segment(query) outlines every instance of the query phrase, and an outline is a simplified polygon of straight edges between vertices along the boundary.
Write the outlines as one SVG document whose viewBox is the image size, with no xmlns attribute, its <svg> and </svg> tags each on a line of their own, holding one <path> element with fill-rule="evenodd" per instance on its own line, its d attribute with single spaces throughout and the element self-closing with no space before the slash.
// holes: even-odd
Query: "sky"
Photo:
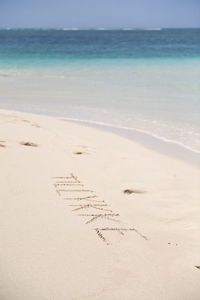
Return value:
<svg viewBox="0 0 200 300">
<path fill-rule="evenodd" d="M 108 28 L 131 27 L 135 28 L 158 27 L 200 27 L 200 0 L 0 0 L 0 27 L 23 28 L 62 28 L 66 27 L 93 28 L 103 27 Z"/>
</svg>

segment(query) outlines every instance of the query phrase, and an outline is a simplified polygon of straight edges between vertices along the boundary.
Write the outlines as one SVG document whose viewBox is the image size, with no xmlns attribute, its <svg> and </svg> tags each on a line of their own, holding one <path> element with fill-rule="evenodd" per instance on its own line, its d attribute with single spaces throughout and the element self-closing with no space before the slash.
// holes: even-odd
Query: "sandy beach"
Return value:
<svg viewBox="0 0 200 300">
<path fill-rule="evenodd" d="M 111 133 L 73 123 L 67 122 L 50 117 L 0 110 L 0 180 L 1 184 L 0 195 L 1 218 L 0 235 L 1 244 L 0 255 L 0 299 L 5 300 L 147 300 L 196 300 L 200 299 L 200 185 L 200 168 L 188 163 L 154 151 L 135 142 Z"/>
</svg>

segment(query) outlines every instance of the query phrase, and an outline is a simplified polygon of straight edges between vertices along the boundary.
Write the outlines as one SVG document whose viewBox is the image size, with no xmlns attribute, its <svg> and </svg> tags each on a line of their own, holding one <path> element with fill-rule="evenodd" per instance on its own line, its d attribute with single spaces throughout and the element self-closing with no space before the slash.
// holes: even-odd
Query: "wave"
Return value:
<svg viewBox="0 0 200 300">
<path fill-rule="evenodd" d="M 152 31 L 159 31 L 163 29 L 161 28 L 146 28 L 143 30 Z"/>
<path fill-rule="evenodd" d="M 120 30 L 126 30 L 141 31 L 159 31 L 163 29 L 161 28 L 132 28 L 126 27 L 128 28 L 123 28 Z"/>
<path fill-rule="evenodd" d="M 122 28 L 122 30 L 136 30 L 133 28 Z"/>
<path fill-rule="evenodd" d="M 65 117 L 61 117 L 58 119 L 69 121 L 71 121 L 83 123 L 97 125 L 106 127 L 110 127 L 116 129 L 123 129 L 125 130 L 139 132 L 157 139 L 158 140 L 164 141 L 164 142 L 177 145 L 185 149 L 194 152 L 192 153 L 200 154 L 200 151 L 189 146 L 184 144 L 184 143 L 158 135 L 149 131 L 132 127 L 123 126 L 105 122 L 99 121 L 89 120 L 73 118 Z"/>
<path fill-rule="evenodd" d="M 2 74 L 4 73 L 1 74 L 0 72 L 0 77 L 5 77 L 3 78 L 8 77 L 10 76 L 7 74 Z"/>
<path fill-rule="evenodd" d="M 80 28 L 72 27 L 74 28 L 64 28 L 61 30 L 68 31 L 73 31 L 80 30 Z"/>
</svg>

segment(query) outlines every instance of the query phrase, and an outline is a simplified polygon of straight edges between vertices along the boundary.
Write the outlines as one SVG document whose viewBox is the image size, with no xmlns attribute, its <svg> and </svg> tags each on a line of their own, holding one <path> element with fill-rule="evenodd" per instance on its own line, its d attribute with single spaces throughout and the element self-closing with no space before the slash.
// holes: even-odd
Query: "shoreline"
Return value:
<svg viewBox="0 0 200 300">
<path fill-rule="evenodd" d="M 150 133 L 137 129 L 131 129 L 123 127 L 111 125 L 112 124 L 105 124 L 101 122 L 82 120 L 70 118 L 63 118 L 59 118 L 59 119 L 68 121 L 94 128 L 113 133 L 119 136 L 121 136 L 138 143 L 146 147 L 147 148 L 174 158 L 191 163 L 199 167 L 200 167 L 200 152 L 189 148 L 187 146 L 177 143 L 172 140 L 168 140 Z"/>
<path fill-rule="evenodd" d="M 80 124 L 87 127 L 91 128 L 95 128 L 102 131 L 107 132 L 113 133 L 119 136 L 121 136 L 139 144 L 146 148 L 168 156 L 172 158 L 178 159 L 196 166 L 200 168 L 200 154 L 198 151 L 191 149 L 184 145 L 177 143 L 172 140 L 168 140 L 162 137 L 156 136 L 155 134 L 143 131 L 143 130 L 131 128 L 131 129 L 124 127 L 105 123 L 96 121 L 91 121 L 73 118 L 63 117 L 58 116 L 54 115 L 50 115 L 39 113 L 32 113 L 24 111 L 5 109 L 0 109 L 0 111 L 5 111 L 16 113 L 20 113 L 38 116 L 54 118 L 58 120 L 63 120 L 72 123 Z"/>
</svg>

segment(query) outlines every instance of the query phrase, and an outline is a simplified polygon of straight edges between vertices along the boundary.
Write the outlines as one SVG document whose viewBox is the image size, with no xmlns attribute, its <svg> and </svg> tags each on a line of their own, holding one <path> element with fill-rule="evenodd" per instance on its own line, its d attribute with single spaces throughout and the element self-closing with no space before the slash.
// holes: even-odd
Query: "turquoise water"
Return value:
<svg viewBox="0 0 200 300">
<path fill-rule="evenodd" d="M 38 113 L 49 114 L 65 118 L 78 119 L 132 129 L 143 131 L 167 141 L 179 144 L 193 151 L 200 152 L 200 29 L 164 29 L 162 30 L 134 30 L 102 31 L 92 30 L 88 31 L 42 30 L 0 30 L 0 107 Z"/>
</svg>

